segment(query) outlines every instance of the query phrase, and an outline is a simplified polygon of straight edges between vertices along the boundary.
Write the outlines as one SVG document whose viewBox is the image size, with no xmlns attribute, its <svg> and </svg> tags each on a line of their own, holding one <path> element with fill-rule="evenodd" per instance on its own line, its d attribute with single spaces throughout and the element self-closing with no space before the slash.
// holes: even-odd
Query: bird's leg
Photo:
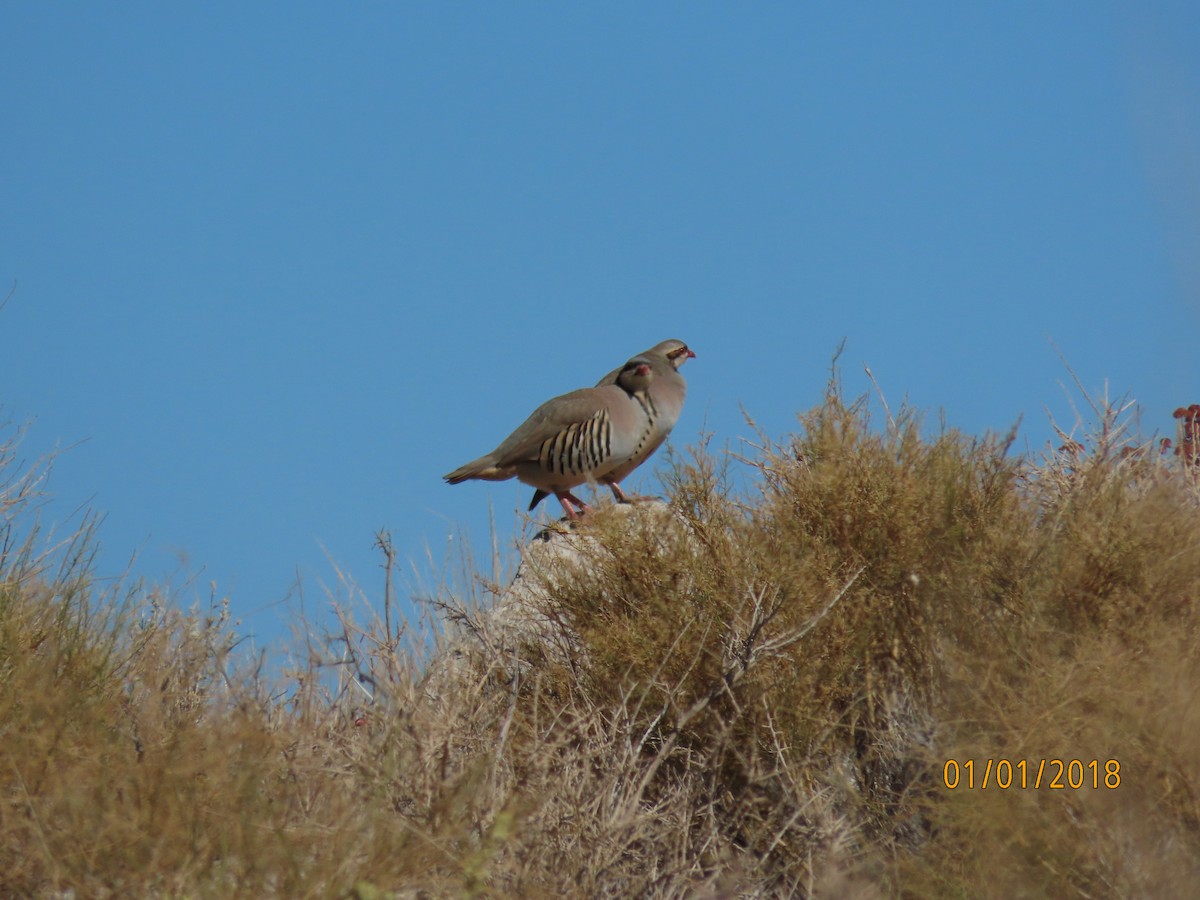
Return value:
<svg viewBox="0 0 1200 900">
<path fill-rule="evenodd" d="M 615 499 L 617 503 L 627 504 L 632 502 L 628 496 L 623 491 L 616 482 L 608 482 L 608 485 L 612 491 Z"/>
<path fill-rule="evenodd" d="M 612 491 L 614 495 L 616 502 L 623 504 L 632 504 L 638 502 L 648 501 L 658 499 L 652 496 L 634 495 L 626 494 L 619 486 L 616 482 L 606 482 Z"/>
<path fill-rule="evenodd" d="M 574 521 L 578 521 L 578 514 L 571 504 L 573 503 L 578 509 L 578 513 L 583 513 L 589 509 L 588 505 L 576 497 L 569 491 L 556 492 L 556 496 L 566 512 L 568 519 Z"/>
</svg>

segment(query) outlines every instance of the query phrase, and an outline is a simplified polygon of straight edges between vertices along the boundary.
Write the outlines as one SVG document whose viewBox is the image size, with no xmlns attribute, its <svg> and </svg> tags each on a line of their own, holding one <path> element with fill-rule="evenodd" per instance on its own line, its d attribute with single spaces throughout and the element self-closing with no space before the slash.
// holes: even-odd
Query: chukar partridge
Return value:
<svg viewBox="0 0 1200 900">
<path fill-rule="evenodd" d="M 644 462 L 664 442 L 678 420 L 686 395 L 686 383 L 678 371 L 685 362 L 697 356 L 683 341 L 672 339 L 661 342 L 633 359 L 649 362 L 653 376 L 644 395 L 644 405 L 650 426 L 643 434 L 635 450 L 623 461 L 615 463 L 599 480 L 609 486 L 618 502 L 630 502 L 618 483 Z M 597 386 L 614 384 L 624 370 L 618 368 L 604 377 Z"/>
<path fill-rule="evenodd" d="M 500 481 L 515 478 L 536 489 L 530 511 L 550 492 L 557 497 L 569 518 L 574 519 L 587 506 L 570 491 L 585 482 L 603 480 L 618 466 L 623 466 L 638 453 L 653 440 L 656 419 L 649 413 L 656 403 L 650 398 L 660 371 L 651 358 L 635 357 L 595 387 L 577 390 L 547 401 L 493 451 L 443 476 L 450 485 L 473 479 Z"/>
<path fill-rule="evenodd" d="M 625 461 L 641 442 L 650 426 L 643 404 L 655 372 L 646 359 L 626 362 L 611 383 L 574 391 L 543 403 L 493 451 L 442 477 L 452 485 L 471 479 L 502 481 L 515 478 L 535 488 L 531 510 L 552 492 L 570 518 L 576 518 L 576 511 L 587 507 L 570 489 L 601 478 L 617 463 Z"/>
</svg>

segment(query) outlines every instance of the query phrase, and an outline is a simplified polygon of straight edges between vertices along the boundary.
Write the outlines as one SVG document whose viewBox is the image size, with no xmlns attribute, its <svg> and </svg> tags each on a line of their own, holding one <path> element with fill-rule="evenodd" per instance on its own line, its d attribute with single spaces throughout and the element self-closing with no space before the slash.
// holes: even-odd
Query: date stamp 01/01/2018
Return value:
<svg viewBox="0 0 1200 900">
<path fill-rule="evenodd" d="M 1117 789 L 1121 783 L 1121 769 L 1119 761 L 1113 759 L 1103 760 L 1057 759 L 1024 760 L 990 759 L 983 760 L 966 759 L 962 760 L 948 759 L 942 769 L 943 784 L 948 789 L 998 789 L 1002 790 L 1039 789 Z"/>
</svg>

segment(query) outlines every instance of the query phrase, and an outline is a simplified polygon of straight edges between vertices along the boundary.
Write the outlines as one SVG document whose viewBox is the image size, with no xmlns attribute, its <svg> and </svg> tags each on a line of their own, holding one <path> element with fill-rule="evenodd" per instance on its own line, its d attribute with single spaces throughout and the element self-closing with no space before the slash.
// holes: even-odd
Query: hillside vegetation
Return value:
<svg viewBox="0 0 1200 900">
<path fill-rule="evenodd" d="M 1165 455 L 1126 430 L 1116 411 L 1099 406 L 1096 429 L 1035 460 L 1012 453 L 1012 439 L 925 430 L 911 411 L 871 422 L 865 404 L 846 402 L 833 384 L 823 405 L 800 416 L 796 435 L 731 458 L 698 445 L 663 473 L 670 508 L 598 509 L 576 533 L 549 535 L 566 552 L 540 555 L 522 571 L 540 616 L 537 631 L 497 631 L 488 608 L 505 587 L 469 570 L 462 589 L 424 598 L 434 634 L 387 614 L 358 627 L 346 611 L 342 633 L 296 648 L 300 663 L 281 676 L 239 654 L 223 605 L 186 612 L 150 586 L 97 584 L 90 561 L 91 527 L 55 546 L 35 526 L 38 471 L 18 471 L 9 445 L 0 486 L 0 896 L 143 897 L 1180 897 L 1200 883 L 1200 500 L 1191 457 Z"/>
</svg>

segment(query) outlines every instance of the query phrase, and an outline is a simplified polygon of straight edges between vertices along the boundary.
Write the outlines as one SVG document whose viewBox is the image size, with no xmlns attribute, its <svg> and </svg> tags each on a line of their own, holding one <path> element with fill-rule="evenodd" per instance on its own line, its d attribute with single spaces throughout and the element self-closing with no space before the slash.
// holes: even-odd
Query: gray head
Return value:
<svg viewBox="0 0 1200 900">
<path fill-rule="evenodd" d="M 672 376 L 669 380 L 673 381 L 676 372 L 686 360 L 697 356 L 683 341 L 673 339 L 662 342 L 630 359 L 623 367 L 613 370 L 598 382 L 598 386 L 605 385 L 619 384 L 623 373 L 629 368 L 636 369 L 637 364 L 646 364 L 650 366 L 651 371 L 659 376 Z M 635 376 L 632 371 L 625 375 L 626 383 L 621 385 L 632 392 L 649 387 L 649 382 L 636 386 L 628 379 L 636 377 L 645 378 L 645 375 Z"/>
<path fill-rule="evenodd" d="M 628 393 L 634 394 L 643 392 L 647 390 L 654 376 L 651 362 L 645 356 L 639 355 L 626 362 L 616 375 L 615 383 Z"/>
<path fill-rule="evenodd" d="M 643 354 L 643 356 L 658 356 L 664 358 L 671 365 L 673 369 L 678 370 L 688 359 L 695 358 L 696 354 L 683 341 L 676 339 L 669 339 L 658 344 Z"/>
</svg>

